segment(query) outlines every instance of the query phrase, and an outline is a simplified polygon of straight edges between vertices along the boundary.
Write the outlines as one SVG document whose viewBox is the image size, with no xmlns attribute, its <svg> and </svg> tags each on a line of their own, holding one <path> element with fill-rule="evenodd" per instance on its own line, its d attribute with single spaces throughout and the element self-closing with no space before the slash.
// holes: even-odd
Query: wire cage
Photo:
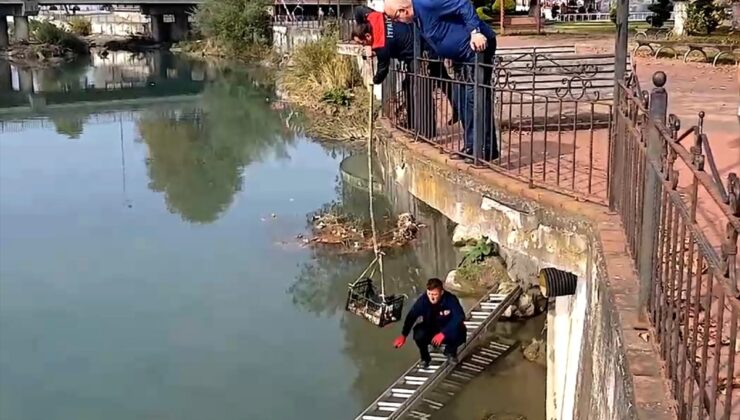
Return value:
<svg viewBox="0 0 740 420">
<path fill-rule="evenodd" d="M 370 278 L 365 278 L 350 285 L 345 309 L 350 312 L 366 319 L 376 326 L 381 327 L 400 320 L 402 316 L 403 306 L 406 296 L 404 295 L 389 295 L 381 296 Z"/>
</svg>

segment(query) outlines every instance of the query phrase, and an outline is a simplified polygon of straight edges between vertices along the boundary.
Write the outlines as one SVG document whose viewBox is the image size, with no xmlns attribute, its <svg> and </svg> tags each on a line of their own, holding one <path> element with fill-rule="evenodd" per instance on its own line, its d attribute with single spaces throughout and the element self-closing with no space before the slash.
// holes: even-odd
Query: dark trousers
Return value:
<svg viewBox="0 0 740 420">
<path fill-rule="evenodd" d="M 429 79 L 415 74 L 414 69 L 413 62 L 408 62 L 405 64 L 408 71 L 402 82 L 402 90 L 407 105 L 406 126 L 409 130 L 417 133 L 424 138 L 431 140 L 436 136 L 436 131 L 437 127 L 433 93 L 434 91 L 433 81 Z"/>
<path fill-rule="evenodd" d="M 438 329 L 431 327 L 422 322 L 423 323 L 416 324 L 413 329 L 413 337 L 416 344 L 419 349 L 420 357 L 423 361 L 431 361 L 431 357 L 429 351 L 429 346 L 431 343 L 433 337 L 440 332 Z M 450 356 L 456 357 L 458 348 L 463 343 L 456 341 L 446 339 L 442 342 L 445 346 L 444 354 Z"/>
<path fill-rule="evenodd" d="M 456 108 L 462 122 L 464 134 L 464 147 L 462 152 L 470 156 L 474 154 L 475 125 L 476 113 L 474 77 L 475 73 L 475 54 L 470 51 L 468 55 L 470 63 L 455 63 L 455 69 L 458 76 L 464 83 L 456 85 L 453 94 L 453 103 Z M 482 112 L 482 128 L 482 145 L 483 159 L 488 161 L 498 158 L 499 154 L 494 126 L 492 107 L 493 103 L 493 87 L 481 87 L 479 91 L 479 99 L 482 103 L 478 109 Z M 483 67 L 482 84 L 491 86 L 493 57 L 495 53 L 496 45 L 496 39 L 492 38 L 488 40 L 488 46 L 483 55 L 483 63 L 488 66 Z"/>
</svg>

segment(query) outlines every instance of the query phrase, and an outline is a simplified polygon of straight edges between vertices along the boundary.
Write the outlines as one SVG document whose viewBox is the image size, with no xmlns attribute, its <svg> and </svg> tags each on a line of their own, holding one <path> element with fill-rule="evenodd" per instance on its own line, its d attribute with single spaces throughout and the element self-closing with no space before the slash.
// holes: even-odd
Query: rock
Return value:
<svg viewBox="0 0 740 420">
<path fill-rule="evenodd" d="M 546 367 L 547 365 L 547 361 L 546 344 L 543 340 L 539 340 L 535 338 L 530 343 L 523 348 L 523 355 L 525 359 L 531 362 L 534 362 Z"/>
<path fill-rule="evenodd" d="M 459 276 L 457 276 L 457 270 L 453 270 L 448 273 L 444 284 L 446 289 L 456 293 L 463 294 L 473 294 L 477 293 L 479 289 L 479 285 L 476 283 L 472 283 L 460 281 Z"/>
<path fill-rule="evenodd" d="M 480 226 L 473 226 L 457 225 L 454 230 L 453 235 L 453 244 L 456 246 L 461 246 L 465 245 L 469 243 L 475 243 L 484 237 L 481 231 Z"/>
<path fill-rule="evenodd" d="M 532 317 L 535 313 L 535 308 L 532 297 L 528 293 L 524 293 L 519 296 L 517 307 L 517 316 L 522 317 Z"/>
<path fill-rule="evenodd" d="M 521 286 L 526 290 L 531 286 L 538 284 L 539 267 L 537 261 L 523 254 L 500 247 L 499 249 L 499 253 L 503 259 L 509 276 L 512 280 Z"/>
</svg>

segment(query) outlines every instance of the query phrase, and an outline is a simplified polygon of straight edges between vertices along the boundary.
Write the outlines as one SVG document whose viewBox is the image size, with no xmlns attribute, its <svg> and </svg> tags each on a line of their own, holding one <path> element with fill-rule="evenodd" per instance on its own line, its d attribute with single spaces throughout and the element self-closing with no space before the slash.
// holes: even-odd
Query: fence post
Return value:
<svg viewBox="0 0 740 420">
<path fill-rule="evenodd" d="M 615 81 L 624 80 L 626 70 L 628 50 L 629 13 L 629 0 L 617 0 L 616 34 L 615 45 Z M 615 97 L 616 97 L 618 90 L 618 86 L 615 82 Z"/>
<path fill-rule="evenodd" d="M 484 123 L 484 105 L 485 95 L 482 91 L 483 81 L 483 68 L 482 64 L 485 62 L 483 58 L 483 53 L 476 53 L 475 55 L 473 79 L 474 85 L 474 145 L 473 143 L 474 166 L 479 166 L 482 158 L 483 133 Z"/>
<path fill-rule="evenodd" d="M 413 47 L 414 53 L 413 64 L 413 68 L 407 70 L 407 77 L 410 84 L 411 99 L 407 105 L 407 112 L 414 112 L 410 119 L 410 120 L 413 125 L 414 140 L 417 140 L 420 133 L 420 129 L 422 125 L 422 115 L 420 107 L 419 80 L 417 76 L 419 74 L 421 67 L 421 35 L 416 25 L 413 25 Z"/>
<path fill-rule="evenodd" d="M 658 221 L 660 217 L 661 189 L 662 180 L 660 174 L 656 168 L 662 168 L 661 162 L 664 139 L 656 124 L 664 125 L 666 121 L 668 97 L 664 86 L 666 82 L 665 72 L 659 71 L 654 73 L 652 79 L 654 87 L 650 95 L 649 106 L 649 122 L 646 126 L 647 132 L 647 142 L 644 190 L 642 208 L 642 230 L 638 253 L 639 257 L 638 264 L 640 283 L 639 303 L 638 308 L 640 321 L 647 321 L 648 303 L 657 272 L 656 268 L 657 256 Z"/>
</svg>

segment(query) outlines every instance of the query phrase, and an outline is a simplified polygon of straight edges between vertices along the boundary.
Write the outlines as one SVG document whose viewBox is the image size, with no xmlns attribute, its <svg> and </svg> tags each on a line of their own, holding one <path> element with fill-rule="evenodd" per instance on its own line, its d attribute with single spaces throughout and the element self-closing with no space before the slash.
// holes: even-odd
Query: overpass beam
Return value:
<svg viewBox="0 0 740 420">
<path fill-rule="evenodd" d="M 9 45 L 9 38 L 8 31 L 7 16 L 0 14 L 0 49 L 6 49 Z"/>
<path fill-rule="evenodd" d="M 12 90 L 12 72 L 10 64 L 8 61 L 0 61 L 0 90 L 1 94 L 6 94 Z"/>
<path fill-rule="evenodd" d="M 170 40 L 174 42 L 182 41 L 186 39 L 189 30 L 188 19 L 188 15 L 184 11 L 174 14 L 175 20 L 170 26 Z"/>
<path fill-rule="evenodd" d="M 17 67 L 19 79 L 20 91 L 24 93 L 31 94 L 34 92 L 34 77 L 33 73 L 31 69 L 18 67 Z"/>
<path fill-rule="evenodd" d="M 28 16 L 14 16 L 14 38 L 16 42 L 25 42 L 29 41 L 30 34 L 29 25 L 29 20 Z"/>
<path fill-rule="evenodd" d="M 164 17 L 160 14 L 150 14 L 151 30 L 151 34 L 154 41 L 160 43 L 166 41 L 166 26 L 164 22 Z"/>
</svg>

